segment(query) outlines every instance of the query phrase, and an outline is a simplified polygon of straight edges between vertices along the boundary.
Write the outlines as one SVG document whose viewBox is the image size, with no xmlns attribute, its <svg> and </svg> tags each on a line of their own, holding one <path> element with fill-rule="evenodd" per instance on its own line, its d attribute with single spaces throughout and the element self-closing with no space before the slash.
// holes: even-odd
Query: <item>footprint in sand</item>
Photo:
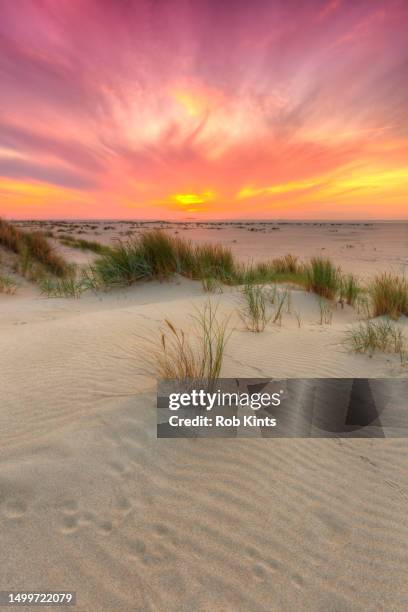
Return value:
<svg viewBox="0 0 408 612">
<path fill-rule="evenodd" d="M 62 533 L 67 534 L 71 534 L 77 531 L 79 527 L 79 521 L 80 515 L 78 502 L 74 499 L 66 499 L 59 505 L 59 509 L 62 513 L 62 525 L 61 529 Z"/>
<path fill-rule="evenodd" d="M 61 505 L 61 510 L 66 514 L 72 514 L 77 512 L 78 510 L 78 503 L 76 500 L 72 499 L 68 499 L 68 500 L 63 501 Z"/>
<path fill-rule="evenodd" d="M 71 514 L 73 515 L 69 514 L 65 516 L 64 516 L 62 520 L 62 526 L 61 531 L 66 534 L 70 534 L 76 532 L 79 526 L 78 517 L 77 515 Z"/>
<path fill-rule="evenodd" d="M 4 515 L 6 519 L 11 520 L 18 520 L 22 518 L 25 514 L 27 509 L 26 503 L 22 500 L 16 499 L 10 499 L 5 502 L 3 510 Z"/>
<path fill-rule="evenodd" d="M 97 523 L 97 528 L 100 534 L 108 536 L 112 532 L 113 528 L 113 524 L 112 521 L 108 520 L 103 520 Z"/>
<path fill-rule="evenodd" d="M 126 496 L 122 496 L 117 499 L 116 502 L 117 513 L 121 516 L 126 516 L 133 510 L 133 506 L 131 502 Z"/>
</svg>

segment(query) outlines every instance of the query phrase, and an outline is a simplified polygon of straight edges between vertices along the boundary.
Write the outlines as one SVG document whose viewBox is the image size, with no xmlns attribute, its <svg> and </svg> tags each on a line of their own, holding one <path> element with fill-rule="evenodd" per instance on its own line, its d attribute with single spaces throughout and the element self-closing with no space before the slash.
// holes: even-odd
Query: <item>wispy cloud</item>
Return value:
<svg viewBox="0 0 408 612">
<path fill-rule="evenodd" d="M 317 205 L 327 209 L 325 216 L 342 217 L 346 198 L 349 209 L 376 216 L 403 216 L 408 189 L 403 177 L 407 166 L 408 122 L 406 111 L 408 104 L 408 4 L 402 0 L 318 0 L 314 3 L 247 1 L 224 3 L 208 0 L 193 2 L 87 0 L 79 4 L 68 0 L 25 0 L 3 4 L 0 25 L 0 76 L 1 98 L 0 145 L 0 214 L 25 216 L 25 205 L 37 216 L 180 216 L 191 210 L 208 217 L 285 215 L 295 217 L 313 215 Z"/>
</svg>

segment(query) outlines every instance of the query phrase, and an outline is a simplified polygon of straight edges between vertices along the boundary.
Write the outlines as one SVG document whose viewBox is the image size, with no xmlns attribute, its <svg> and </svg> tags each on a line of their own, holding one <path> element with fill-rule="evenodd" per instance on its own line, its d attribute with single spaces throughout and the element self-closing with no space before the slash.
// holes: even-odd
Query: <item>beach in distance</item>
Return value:
<svg viewBox="0 0 408 612">
<path fill-rule="evenodd" d="M 347 222 L 335 221 L 275 221 L 191 221 L 187 222 L 137 221 L 55 221 L 42 221 L 16 222 L 20 226 L 27 229 L 53 232 L 55 238 L 60 239 L 67 235 L 97 241 L 110 246 L 116 240 L 123 240 L 149 229 L 164 229 L 172 235 L 176 235 L 198 243 L 222 244 L 229 247 L 234 254 L 242 261 L 263 261 L 290 253 L 301 258 L 309 258 L 315 256 L 329 257 L 348 272 L 354 272 L 362 277 L 373 275 L 381 271 L 393 271 L 404 274 L 408 267 L 408 221 L 351 221 Z M 56 246 L 63 249 L 73 261 L 86 261 L 86 254 L 68 250 L 57 239 Z"/>
<path fill-rule="evenodd" d="M 408 479 L 407 472 L 408 448 L 405 439 L 304 439 L 168 440 L 156 438 L 156 352 L 168 321 L 190 339 L 195 317 L 210 301 L 219 321 L 226 321 L 229 335 L 222 358 L 222 377 L 407 377 L 407 367 L 403 345 L 360 350 L 348 342 L 350 330 L 383 322 L 407 338 L 407 316 L 399 312 L 390 317 L 368 314 L 369 285 L 384 272 L 403 279 L 408 265 L 408 225 L 404 223 L 198 223 L 59 221 L 5 223 L 2 233 L 33 246 L 27 235 L 39 232 L 51 247 L 40 255 L 57 273 L 43 277 L 32 253 L 33 262 L 1 244 L 1 274 L 10 281 L 0 294 L 1 379 L 0 404 L 0 508 L 2 584 L 17 590 L 23 585 L 77 591 L 77 610 L 93 610 L 270 610 L 271 597 L 277 610 L 355 611 L 404 610 L 407 598 L 406 563 Z M 219 245 L 232 252 L 232 260 L 216 251 L 224 266 L 236 265 L 234 279 L 214 268 L 210 277 L 176 262 L 174 272 L 111 286 L 83 286 L 71 295 L 67 279 L 83 283 L 82 275 L 101 258 L 106 260 L 98 272 L 106 274 L 118 244 L 133 244 L 149 233 L 171 250 L 179 242 L 168 244 L 161 237 L 191 241 L 193 245 Z M 330 260 L 345 273 L 325 298 L 312 276 L 321 269 L 310 265 L 311 260 Z M 267 305 L 264 320 L 249 310 L 248 294 Z M 351 284 L 342 286 L 352 273 L 362 295 Z M 59 266 L 70 264 L 68 276 L 58 276 Z M 275 262 L 266 269 L 255 267 L 265 261 Z M 385 588 L 388 600 L 378 605 Z"/>
</svg>

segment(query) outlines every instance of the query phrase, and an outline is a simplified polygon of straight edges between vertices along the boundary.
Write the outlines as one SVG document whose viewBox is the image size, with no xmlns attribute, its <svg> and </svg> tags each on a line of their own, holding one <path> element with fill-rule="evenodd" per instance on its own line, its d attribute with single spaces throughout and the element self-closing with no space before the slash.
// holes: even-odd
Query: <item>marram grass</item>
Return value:
<svg viewBox="0 0 408 612">
<path fill-rule="evenodd" d="M 0 218 L 0 244 L 17 254 L 24 262 L 20 270 L 21 273 L 28 272 L 33 276 L 33 264 L 40 266 L 47 272 L 55 275 L 59 277 L 63 277 L 69 274 L 70 267 L 67 263 L 55 250 L 51 245 L 46 237 L 41 232 L 26 232 L 5 221 Z M 39 271 L 36 275 L 40 276 Z"/>
<path fill-rule="evenodd" d="M 389 273 L 383 273 L 375 278 L 371 283 L 369 289 L 374 317 L 386 315 L 393 319 L 397 319 L 402 315 L 408 316 L 408 282 L 405 278 Z"/>
<path fill-rule="evenodd" d="M 217 307 L 209 301 L 194 315 L 192 329 L 189 334 L 169 320 L 165 320 L 165 327 L 161 330 L 159 339 L 151 341 L 152 346 L 148 352 L 147 362 L 159 378 L 183 381 L 188 380 L 199 380 L 211 386 L 220 376 L 225 350 L 229 336 L 227 329 L 228 318 L 220 319 L 217 313 Z"/>
</svg>

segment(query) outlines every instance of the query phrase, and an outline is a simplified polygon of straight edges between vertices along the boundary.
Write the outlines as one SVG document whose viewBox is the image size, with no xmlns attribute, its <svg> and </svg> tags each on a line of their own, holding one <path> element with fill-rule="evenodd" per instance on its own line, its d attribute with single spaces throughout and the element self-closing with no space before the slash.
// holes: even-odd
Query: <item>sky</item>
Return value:
<svg viewBox="0 0 408 612">
<path fill-rule="evenodd" d="M 0 215 L 8 218 L 195 219 L 408 219 L 408 1 L 402 0 L 130 0 L 0 0 Z"/>
</svg>

